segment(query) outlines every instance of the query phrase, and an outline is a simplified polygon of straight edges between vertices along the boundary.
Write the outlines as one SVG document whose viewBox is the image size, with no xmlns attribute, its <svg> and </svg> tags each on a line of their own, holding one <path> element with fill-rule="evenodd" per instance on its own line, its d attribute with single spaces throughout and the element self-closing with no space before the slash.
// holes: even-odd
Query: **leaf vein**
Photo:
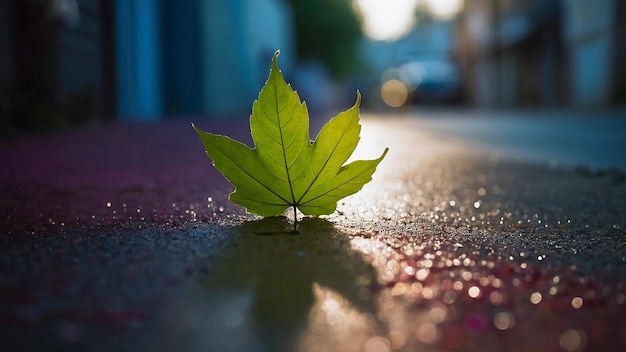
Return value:
<svg viewBox="0 0 626 352">
<path fill-rule="evenodd" d="M 346 134 L 347 128 L 345 128 L 342 132 L 341 136 L 333 147 L 332 151 L 328 157 L 324 162 L 322 166 L 316 174 L 314 178 L 309 185 L 298 201 L 298 203 L 300 203 L 308 193 L 313 186 L 317 181 L 319 177 L 322 173 L 326 167 L 329 162 L 332 158 L 341 142 Z"/>
</svg>

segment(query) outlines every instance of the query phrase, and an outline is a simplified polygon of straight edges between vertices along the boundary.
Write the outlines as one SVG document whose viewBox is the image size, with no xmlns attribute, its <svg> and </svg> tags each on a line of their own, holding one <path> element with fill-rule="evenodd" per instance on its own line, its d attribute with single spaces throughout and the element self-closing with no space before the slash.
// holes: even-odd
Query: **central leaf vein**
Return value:
<svg viewBox="0 0 626 352">
<path fill-rule="evenodd" d="M 290 170 L 289 165 L 287 161 L 287 155 L 284 143 L 283 129 L 281 125 L 281 113 L 282 109 L 279 108 L 280 104 L 279 103 L 279 99 L 277 91 L 274 92 L 276 112 L 276 116 L 279 128 L 278 127 L 281 144 L 284 163 L 286 173 L 292 201 L 290 203 L 295 206 L 295 198 L 292 181 L 290 175 Z M 274 87 L 278 87 L 278 81 L 277 83 L 278 78 L 274 75 Z"/>
<path fill-rule="evenodd" d="M 322 173 L 332 158 L 339 145 L 343 139 L 347 130 L 348 129 L 344 129 L 340 137 L 335 145 L 334 145 L 332 150 L 328 157 L 315 175 L 313 180 L 311 182 L 298 201 L 298 203 L 301 203 L 304 198 L 308 193 L 313 186 L 317 181 L 319 177 Z"/>
</svg>

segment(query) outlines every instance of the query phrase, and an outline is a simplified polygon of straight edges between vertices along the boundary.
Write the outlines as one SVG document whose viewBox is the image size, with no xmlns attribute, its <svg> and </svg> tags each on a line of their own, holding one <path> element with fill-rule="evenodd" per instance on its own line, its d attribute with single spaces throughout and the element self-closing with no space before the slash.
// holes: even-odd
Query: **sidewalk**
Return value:
<svg viewBox="0 0 626 352">
<path fill-rule="evenodd" d="M 4 164 L 0 172 L 0 191 L 4 195 L 0 201 L 1 221 L 5 225 L 22 223 L 43 226 L 60 223 L 110 222 L 114 220 L 165 223 L 172 221 L 189 220 L 199 216 L 210 217 L 222 207 L 232 208 L 226 197 L 232 188 L 212 166 L 189 121 L 172 120 L 156 124 L 117 124 L 102 128 L 0 142 L 0 158 Z M 197 125 L 224 130 L 242 139 L 250 139 L 246 120 L 233 125 L 197 119 Z M 215 201 L 206 202 L 210 196 Z"/>
<path fill-rule="evenodd" d="M 356 159 L 376 158 L 386 146 L 391 150 L 363 191 L 340 202 L 336 213 L 320 219 L 304 219 L 298 235 L 287 234 L 291 225 L 283 218 L 258 219 L 227 200 L 231 187 L 211 165 L 188 121 L 167 121 L 155 124 L 120 125 L 0 142 L 0 193 L 0 342 L 16 350 L 286 351 L 362 351 L 500 351 L 601 351 L 626 349 L 624 318 L 626 311 L 626 185 L 598 175 L 584 175 L 565 168 L 503 154 L 495 159 L 492 149 L 452 135 L 413 117 L 366 115 Z M 226 133 L 239 140 L 249 141 L 247 122 L 196 120 L 201 129 Z"/>
<path fill-rule="evenodd" d="M 492 149 L 498 154 L 508 158 L 513 157 L 556 166 L 575 167 L 587 167 L 593 170 L 616 168 L 626 172 L 626 137 L 626 109 L 577 111 L 573 110 L 554 110 L 529 109 L 525 110 L 423 111 L 415 113 L 418 127 L 467 140 Z"/>
</svg>

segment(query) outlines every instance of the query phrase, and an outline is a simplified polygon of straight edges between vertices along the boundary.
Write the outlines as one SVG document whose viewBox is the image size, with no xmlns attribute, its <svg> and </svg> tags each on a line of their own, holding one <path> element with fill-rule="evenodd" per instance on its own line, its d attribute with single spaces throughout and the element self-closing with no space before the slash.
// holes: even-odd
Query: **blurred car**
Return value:
<svg viewBox="0 0 626 352">
<path fill-rule="evenodd" d="M 385 72 L 383 81 L 393 80 L 397 80 L 405 84 L 408 93 L 407 103 L 459 103 L 462 99 L 462 80 L 459 65 L 447 54 L 443 53 L 431 54 L 420 57 L 415 57 L 410 61 L 405 62 Z"/>
</svg>

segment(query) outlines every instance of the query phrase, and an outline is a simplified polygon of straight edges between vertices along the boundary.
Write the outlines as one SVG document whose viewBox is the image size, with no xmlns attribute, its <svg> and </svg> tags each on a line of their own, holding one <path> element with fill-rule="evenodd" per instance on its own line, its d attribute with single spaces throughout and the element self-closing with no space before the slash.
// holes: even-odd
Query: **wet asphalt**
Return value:
<svg viewBox="0 0 626 352">
<path fill-rule="evenodd" d="M 440 111 L 421 111 L 403 114 L 364 114 L 361 141 L 354 158 L 376 158 L 386 146 L 390 152 L 364 190 L 340 202 L 336 213 L 319 218 L 300 219 L 299 234 L 291 234 L 291 218 L 256 218 L 226 199 L 232 187 L 213 169 L 188 121 L 175 120 L 154 124 L 124 124 L 0 141 L 0 158 L 5 162 L 0 173 L 0 340 L 7 350 L 112 351 L 142 350 L 171 351 L 601 351 L 626 349 L 626 238 L 624 160 L 621 134 L 624 118 L 604 113 L 596 119 L 566 113 L 512 113 L 503 121 L 493 114 Z M 194 120 L 201 129 L 226 133 L 249 143 L 245 119 L 234 121 Z"/>
</svg>

